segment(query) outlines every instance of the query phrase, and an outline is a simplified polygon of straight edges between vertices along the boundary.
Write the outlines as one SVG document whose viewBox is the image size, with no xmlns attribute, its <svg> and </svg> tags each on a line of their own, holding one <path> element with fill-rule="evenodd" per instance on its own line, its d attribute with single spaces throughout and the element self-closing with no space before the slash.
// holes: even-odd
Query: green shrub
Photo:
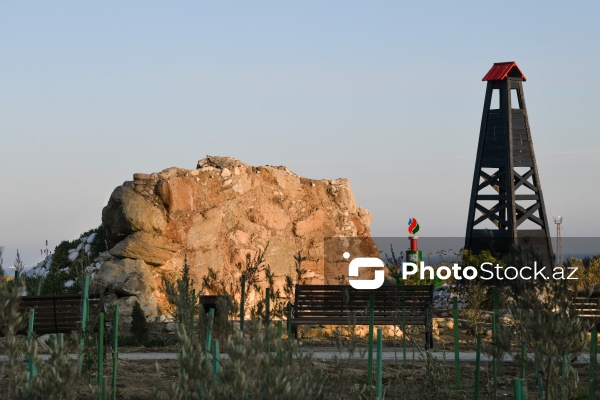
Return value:
<svg viewBox="0 0 600 400">
<path fill-rule="evenodd" d="M 78 363 L 69 357 L 70 350 L 68 346 L 64 345 L 59 345 L 55 339 L 48 342 L 50 350 L 50 359 L 46 362 L 36 362 L 37 375 L 28 382 L 22 381 L 16 387 L 14 400 L 74 400 L 79 398 L 79 392 L 75 389 L 81 375 L 78 370 Z M 37 349 L 37 343 L 33 342 L 28 350 L 30 358 L 36 359 Z M 77 338 L 75 337 L 70 343 L 77 343 Z"/>
<path fill-rule="evenodd" d="M 81 243 L 80 239 L 69 241 L 63 241 L 51 252 L 47 247 L 47 241 L 45 249 L 41 250 L 41 254 L 44 260 L 51 260 L 50 264 L 46 266 L 47 273 L 42 282 L 41 290 L 41 294 L 45 295 L 54 294 L 71 294 L 80 293 L 83 287 L 83 279 L 85 272 L 85 268 L 89 266 L 101 253 L 107 250 L 105 227 L 101 225 L 82 234 L 81 237 L 88 237 L 95 232 L 96 236 L 90 247 L 89 254 L 81 252 L 78 258 L 74 261 L 69 260 L 69 250 L 74 249 Z M 70 287 L 65 287 L 64 283 L 72 279 L 75 283 Z"/>
<path fill-rule="evenodd" d="M 511 343 L 518 343 L 524 345 L 528 352 L 533 352 L 535 358 L 539 363 L 536 372 L 537 378 L 542 381 L 545 389 L 545 399 L 558 398 L 568 398 L 569 394 L 575 389 L 567 380 L 563 381 L 560 376 L 564 373 L 575 373 L 570 364 L 561 365 L 563 359 L 569 360 L 575 358 L 584 351 L 587 345 L 583 321 L 579 318 L 573 302 L 576 291 L 569 281 L 565 280 L 538 281 L 516 280 L 512 288 L 513 292 L 508 301 L 508 308 L 513 320 L 513 326 L 499 326 L 494 345 L 502 351 L 513 351 L 516 358 L 519 354 L 521 348 L 511 349 Z"/>
<path fill-rule="evenodd" d="M 167 299 L 171 306 L 174 313 L 175 317 L 178 322 L 184 322 L 191 326 L 191 318 L 193 311 L 196 306 L 196 298 L 193 287 L 194 283 L 190 276 L 190 268 L 186 257 L 184 260 L 184 264 L 182 270 L 182 275 L 174 281 L 165 276 L 162 277 L 163 289 Z"/>
<path fill-rule="evenodd" d="M 179 360 L 180 370 L 177 381 L 170 386 L 167 391 L 155 394 L 158 399 L 189 400 L 196 399 L 249 399 L 276 399 L 299 400 L 319 398 L 323 389 L 324 375 L 321 369 L 313 364 L 312 355 L 300 351 L 295 341 L 285 342 L 279 352 L 265 352 L 266 333 L 257 322 L 250 325 L 250 335 L 243 336 L 239 332 L 225 343 L 229 360 L 221 361 L 219 376 L 215 377 L 209 356 L 205 356 L 204 349 L 189 334 L 184 324 L 179 324 L 178 331 L 181 348 Z M 274 337 L 274 332 L 270 332 L 269 337 Z"/>
<path fill-rule="evenodd" d="M 70 350 L 67 345 L 59 346 L 55 340 L 50 342 L 50 357 L 48 361 L 40 361 L 37 357 L 37 342 L 17 341 L 16 332 L 26 327 L 26 318 L 19 310 L 19 303 L 23 288 L 17 285 L 0 283 L 0 329 L 5 337 L 7 359 L 0 366 L 0 381 L 7 383 L 7 398 L 17 400 L 50 400 L 75 399 L 80 396 L 74 388 L 80 375 L 77 362 L 69 357 Z M 35 366 L 36 372 L 35 376 L 30 375 L 27 363 L 22 362 L 24 354 L 28 360 L 36 360 L 31 364 Z M 75 338 L 69 343 L 77 343 L 77 339 Z"/>
<path fill-rule="evenodd" d="M 585 295 L 589 295 L 596 284 L 600 284 L 600 254 L 591 258 L 579 259 L 571 258 L 567 261 L 566 266 L 571 267 L 576 267 L 577 269 L 575 276 L 577 279 L 576 284 L 578 293 Z"/>
<path fill-rule="evenodd" d="M 0 283 L 0 331 L 5 339 L 7 361 L 3 363 L 0 372 L 0 381 L 4 380 L 6 375 L 9 396 L 13 394 L 18 383 L 22 371 L 20 363 L 17 361 L 22 352 L 22 346 L 17 340 L 17 332 L 24 327 L 26 322 L 23 314 L 19 312 L 19 303 L 23 288 L 11 283 Z"/>
</svg>

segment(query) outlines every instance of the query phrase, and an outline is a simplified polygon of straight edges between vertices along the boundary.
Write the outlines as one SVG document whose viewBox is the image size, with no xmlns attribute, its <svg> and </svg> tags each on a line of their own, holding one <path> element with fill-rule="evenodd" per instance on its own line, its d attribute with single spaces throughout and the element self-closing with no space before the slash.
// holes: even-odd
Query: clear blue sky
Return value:
<svg viewBox="0 0 600 400">
<path fill-rule="evenodd" d="M 565 236 L 600 236 L 598 207 L 600 160 L 600 129 L 596 123 L 600 101 L 599 3 L 595 1 L 494 2 L 472 1 L 437 2 L 273 1 L 218 2 L 212 1 L 19 1 L 0 1 L 0 246 L 5 246 L 4 265 L 11 265 L 18 247 L 28 267 L 38 262 L 46 239 L 50 248 L 100 224 L 101 211 L 113 189 L 138 172 L 154 172 L 173 166 L 192 168 L 207 154 L 232 156 L 254 165 L 285 165 L 298 174 L 312 178 L 349 178 L 359 204 L 373 212 L 372 235 L 404 237 L 409 216 L 419 217 L 422 235 L 464 235 L 485 87 L 482 78 L 494 62 L 516 60 L 528 79 L 524 86 L 540 176 L 549 215 L 563 214 Z"/>
</svg>

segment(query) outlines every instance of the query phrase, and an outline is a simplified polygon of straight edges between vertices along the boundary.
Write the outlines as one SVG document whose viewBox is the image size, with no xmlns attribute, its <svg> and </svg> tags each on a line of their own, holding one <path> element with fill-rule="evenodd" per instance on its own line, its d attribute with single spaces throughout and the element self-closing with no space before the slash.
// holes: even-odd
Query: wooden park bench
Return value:
<svg viewBox="0 0 600 400">
<path fill-rule="evenodd" d="M 433 347 L 432 322 L 433 292 L 433 285 L 416 285 L 408 286 L 385 285 L 375 290 L 360 290 L 344 285 L 296 285 L 294 309 L 292 324 L 295 328 L 300 325 L 369 325 L 369 313 L 370 293 L 374 293 L 374 325 L 425 326 L 425 348 Z"/>
<path fill-rule="evenodd" d="M 21 298 L 20 307 L 25 316 L 28 317 L 30 309 L 35 308 L 35 314 L 33 327 L 33 331 L 38 335 L 60 333 L 69 333 L 80 330 L 82 318 L 82 295 L 78 294 L 68 295 L 55 295 L 25 296 Z M 89 317 L 88 319 L 93 327 L 101 308 L 101 299 L 99 294 L 89 294 Z M 26 333 L 28 328 L 26 328 L 19 333 Z"/>
<path fill-rule="evenodd" d="M 585 323 L 589 323 L 589 326 L 593 329 L 600 330 L 600 293 L 595 293 L 590 296 L 584 296 L 574 297 L 573 304 L 577 311 L 579 316 Z"/>
</svg>

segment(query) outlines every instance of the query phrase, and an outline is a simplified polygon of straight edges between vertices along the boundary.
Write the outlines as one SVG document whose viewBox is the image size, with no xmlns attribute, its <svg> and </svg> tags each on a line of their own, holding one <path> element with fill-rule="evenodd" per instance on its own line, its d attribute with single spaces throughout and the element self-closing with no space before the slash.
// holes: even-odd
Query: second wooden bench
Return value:
<svg viewBox="0 0 600 400">
<path fill-rule="evenodd" d="M 27 319 L 30 309 L 35 308 L 35 313 L 33 331 L 39 335 L 59 333 L 70 333 L 74 331 L 78 331 L 81 327 L 82 315 L 82 304 L 83 298 L 79 293 L 72 295 L 55 295 L 25 296 L 21 298 L 20 308 Z M 101 299 L 99 294 L 90 294 L 88 302 L 88 321 L 94 326 L 101 307 Z M 22 333 L 26 333 L 26 329 Z"/>
<path fill-rule="evenodd" d="M 370 293 L 374 292 L 374 324 L 378 325 L 417 326 L 425 326 L 425 348 L 433 347 L 432 322 L 433 292 L 433 285 L 415 285 L 407 286 L 385 285 L 375 290 L 360 290 L 344 285 L 296 285 L 294 308 L 294 317 L 292 323 L 295 327 L 302 325 L 369 325 L 369 311 Z"/>
</svg>

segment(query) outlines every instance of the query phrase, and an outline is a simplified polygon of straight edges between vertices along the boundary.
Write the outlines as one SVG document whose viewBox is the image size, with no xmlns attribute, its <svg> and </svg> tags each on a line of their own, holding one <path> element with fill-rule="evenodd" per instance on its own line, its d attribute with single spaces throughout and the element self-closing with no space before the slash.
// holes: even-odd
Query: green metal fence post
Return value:
<svg viewBox="0 0 600 400">
<path fill-rule="evenodd" d="M 374 292 L 370 292 L 369 309 L 369 320 L 368 343 L 368 366 L 367 377 L 369 385 L 372 383 L 373 375 L 372 377 L 373 355 L 373 347 L 374 325 Z"/>
<path fill-rule="evenodd" d="M 35 313 L 35 308 L 31 308 L 29 317 L 28 336 L 28 343 L 31 347 L 33 336 L 33 332 Z M 27 363 L 28 367 L 29 377 L 29 383 L 33 380 L 37 374 L 37 371 L 34 359 L 28 357 Z"/>
<path fill-rule="evenodd" d="M 215 379 L 215 380 L 218 385 L 219 377 L 218 377 L 220 370 L 220 353 L 219 344 L 217 339 L 214 339 L 213 356 L 214 356 L 213 365 L 213 372 Z"/>
<path fill-rule="evenodd" d="M 210 352 L 212 341 L 212 333 L 214 318 L 215 310 L 216 309 L 212 308 L 209 311 L 209 313 L 206 331 L 205 345 L 204 354 L 207 359 Z"/>
<path fill-rule="evenodd" d="M 520 379 L 525 379 L 526 361 L 527 363 L 526 349 L 525 345 L 523 342 L 521 349 L 521 363 Z"/>
<path fill-rule="evenodd" d="M 454 344 L 455 371 L 455 383 L 457 388 L 461 386 L 460 360 L 459 343 L 458 310 L 457 297 L 453 297 L 453 322 Z"/>
<path fill-rule="evenodd" d="M 523 381 L 520 379 L 515 379 L 514 382 L 514 394 L 513 398 L 516 400 L 523 400 L 523 394 L 522 385 Z"/>
<path fill-rule="evenodd" d="M 86 274 L 84 278 L 83 294 L 82 301 L 82 317 L 81 324 L 82 332 L 80 340 L 80 350 L 78 358 L 78 371 L 81 372 L 83 360 L 83 353 L 85 346 L 85 340 L 87 336 L 87 323 L 89 312 L 89 288 L 90 276 Z M 89 356 L 88 359 L 89 362 Z"/>
<path fill-rule="evenodd" d="M 478 400 L 479 390 L 480 367 L 480 362 L 481 340 L 481 334 L 479 333 L 477 334 L 476 343 L 476 354 L 475 367 L 474 390 L 474 394 L 473 398 L 474 400 Z"/>
<path fill-rule="evenodd" d="M 119 317 L 118 308 L 118 304 L 115 304 L 114 308 L 113 327 L 113 357 L 112 380 L 112 400 L 116 400 L 116 390 L 117 378 L 118 356 L 118 321 Z"/>
<path fill-rule="evenodd" d="M 498 345 L 497 344 L 497 334 L 499 319 L 498 291 L 498 287 L 493 287 L 493 299 L 494 313 L 492 327 L 492 341 L 494 346 Z M 496 399 L 497 397 L 497 375 L 498 369 L 496 351 L 493 354 L 493 398 Z"/>
<path fill-rule="evenodd" d="M 593 329 L 591 333 L 590 354 L 590 365 L 589 378 L 590 382 L 588 399 L 593 399 L 596 394 L 597 380 L 597 373 L 596 375 L 597 367 L 597 343 L 598 333 L 596 329 Z"/>
<path fill-rule="evenodd" d="M 103 388 L 104 382 L 103 368 L 104 364 L 104 314 L 102 311 L 99 316 L 98 337 L 98 373 L 97 382 L 99 393 L 99 399 L 104 400 L 104 392 Z"/>
<path fill-rule="evenodd" d="M 525 377 L 527 358 L 526 348 L 525 343 L 522 343 L 521 350 L 521 361 L 520 378 L 519 378 L 522 383 L 521 394 L 523 400 L 527 400 L 527 381 Z"/>
<path fill-rule="evenodd" d="M 382 336 L 383 336 L 382 332 L 382 328 L 377 328 L 377 348 L 376 371 L 376 400 L 383 400 L 382 389 Z"/>
<path fill-rule="evenodd" d="M 544 398 L 544 387 L 541 372 L 541 365 L 542 361 L 540 358 L 542 357 L 540 349 L 540 344 L 539 346 L 538 344 L 536 353 L 534 353 L 534 363 L 536 374 L 536 378 L 538 389 L 538 399 L 543 400 Z"/>
<path fill-rule="evenodd" d="M 405 308 L 405 298 L 404 294 L 405 294 L 404 290 L 405 290 L 403 283 L 401 287 L 402 303 L 401 311 L 402 323 L 402 339 L 403 361 L 403 367 L 405 368 L 407 367 L 406 344 L 406 333 Z"/>
</svg>

